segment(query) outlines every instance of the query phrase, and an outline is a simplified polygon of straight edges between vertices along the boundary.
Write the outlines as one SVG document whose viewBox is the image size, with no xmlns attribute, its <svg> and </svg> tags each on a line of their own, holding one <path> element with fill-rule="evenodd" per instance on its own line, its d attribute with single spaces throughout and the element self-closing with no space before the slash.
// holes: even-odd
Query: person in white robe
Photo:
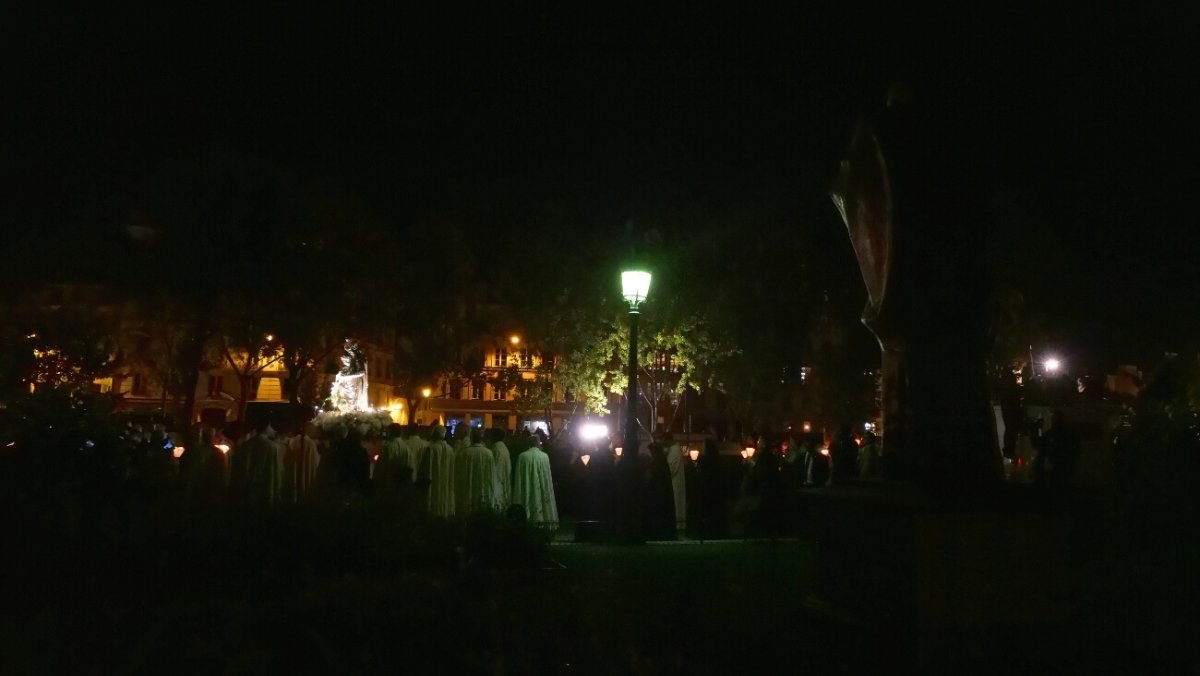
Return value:
<svg viewBox="0 0 1200 676">
<path fill-rule="evenodd" d="M 277 445 L 266 434 L 269 424 L 263 419 L 256 428 L 256 433 L 234 449 L 231 465 L 230 493 L 235 501 L 246 506 L 267 507 L 277 502 L 280 483 L 281 464 Z"/>
<path fill-rule="evenodd" d="M 407 427 L 404 440 L 409 449 L 412 466 L 412 481 L 417 481 L 417 473 L 423 459 L 425 449 L 429 446 L 429 442 L 420 436 L 420 427 L 415 423 L 410 423 Z"/>
<path fill-rule="evenodd" d="M 483 435 L 481 429 L 472 429 L 471 434 L 471 444 L 460 451 L 456 451 L 454 463 L 455 479 L 454 491 L 456 504 L 456 515 L 467 516 L 481 510 L 491 510 L 495 508 L 495 464 L 492 451 L 483 444 Z"/>
<path fill-rule="evenodd" d="M 505 510 L 511 502 L 511 484 L 512 464 L 509 451 L 503 440 L 504 436 L 504 429 L 494 428 L 491 432 L 491 443 L 490 447 L 493 455 L 495 475 L 495 496 L 497 509 L 501 511 Z"/>
<path fill-rule="evenodd" d="M 432 515 L 442 517 L 452 517 L 455 513 L 454 478 L 454 468 L 455 452 L 446 439 L 446 431 L 444 426 L 438 425 L 432 431 L 432 440 L 424 450 L 417 482 L 428 485 L 428 493 L 426 501 L 427 512 Z"/>
<path fill-rule="evenodd" d="M 471 445 L 470 434 L 472 429 L 468 420 L 457 425 L 454 432 L 454 439 L 452 445 L 455 451 L 461 451 Z"/>
<path fill-rule="evenodd" d="M 687 510 L 686 505 L 686 476 L 681 447 L 673 438 L 670 432 L 666 432 L 661 436 L 670 476 L 673 494 L 676 529 L 681 532 L 686 529 Z"/>
<path fill-rule="evenodd" d="M 397 497 L 412 484 L 412 468 L 411 451 L 402 437 L 403 428 L 398 424 L 393 423 L 387 427 L 387 438 L 381 448 L 374 466 L 372 481 L 372 494 L 386 499 Z"/>
<path fill-rule="evenodd" d="M 285 443 L 282 465 L 282 476 L 281 498 L 283 502 L 293 503 L 299 501 L 313 483 L 321 458 L 315 437 L 317 432 L 314 424 L 310 423 L 306 426 L 301 427 L 299 433 L 289 439 Z"/>
<path fill-rule="evenodd" d="M 558 518 L 553 486 L 549 457 L 541 448 L 541 438 L 535 436 L 530 438 L 532 446 L 518 455 L 513 481 L 511 502 L 515 505 L 522 505 L 525 509 L 528 522 L 542 527 L 557 528 Z"/>
</svg>

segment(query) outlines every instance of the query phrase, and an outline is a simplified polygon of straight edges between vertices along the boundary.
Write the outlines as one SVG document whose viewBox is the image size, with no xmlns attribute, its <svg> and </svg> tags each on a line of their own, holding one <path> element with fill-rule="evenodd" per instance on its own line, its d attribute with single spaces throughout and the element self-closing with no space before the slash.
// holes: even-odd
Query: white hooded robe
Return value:
<svg viewBox="0 0 1200 676">
<path fill-rule="evenodd" d="M 512 464 L 509 451 L 503 441 L 496 441 L 491 448 L 494 460 L 495 480 L 496 485 L 495 494 L 497 508 L 502 511 L 511 503 L 511 486 Z"/>
<path fill-rule="evenodd" d="M 427 509 L 429 514 L 442 517 L 452 517 L 455 513 L 454 480 L 454 450 L 445 440 L 445 427 L 438 426 L 433 433 L 433 440 L 424 450 L 422 462 L 426 478 L 429 482 Z"/>
<path fill-rule="evenodd" d="M 455 478 L 454 490 L 456 505 L 456 513 L 460 516 L 467 516 L 477 511 L 495 509 L 495 476 L 493 453 L 480 443 L 471 445 L 460 451 L 456 451 L 454 464 Z"/>
<path fill-rule="evenodd" d="M 558 517 L 548 454 L 535 446 L 518 455 L 512 489 L 512 503 L 525 506 L 528 522 L 533 524 L 557 527 Z"/>
</svg>

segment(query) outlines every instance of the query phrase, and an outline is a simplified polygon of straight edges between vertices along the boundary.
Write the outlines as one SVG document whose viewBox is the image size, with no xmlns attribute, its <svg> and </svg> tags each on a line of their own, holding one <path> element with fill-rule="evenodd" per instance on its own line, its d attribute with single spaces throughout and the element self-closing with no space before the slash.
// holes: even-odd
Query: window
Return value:
<svg viewBox="0 0 1200 676">
<path fill-rule="evenodd" d="M 527 348 L 522 348 L 519 353 L 520 368 L 528 369 L 533 368 L 532 357 L 531 351 Z"/>
<path fill-rule="evenodd" d="M 222 377 L 218 375 L 210 375 L 208 377 L 208 398 L 219 398 L 223 391 L 223 386 Z"/>
<path fill-rule="evenodd" d="M 140 374 L 133 374 L 131 393 L 136 396 L 141 396 L 146 394 L 145 384 L 144 380 Z"/>
<path fill-rule="evenodd" d="M 470 384 L 470 398 L 473 400 L 482 400 L 484 397 L 484 382 L 480 380 L 473 380 Z"/>
<path fill-rule="evenodd" d="M 507 399 L 507 392 L 505 387 L 499 386 L 493 386 L 492 391 L 492 400 L 502 401 Z"/>
<path fill-rule="evenodd" d="M 575 395 L 573 391 L 567 388 L 564 392 L 564 401 L 567 403 L 575 403 Z"/>
<path fill-rule="evenodd" d="M 496 348 L 493 358 L 493 367 L 499 368 L 503 368 L 507 366 L 508 356 L 507 348 Z"/>
</svg>

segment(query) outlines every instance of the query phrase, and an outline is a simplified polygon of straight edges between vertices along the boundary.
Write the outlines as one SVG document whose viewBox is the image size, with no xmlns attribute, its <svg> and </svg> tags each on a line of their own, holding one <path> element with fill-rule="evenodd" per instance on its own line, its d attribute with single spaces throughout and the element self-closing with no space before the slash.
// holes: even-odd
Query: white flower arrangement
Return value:
<svg viewBox="0 0 1200 676">
<path fill-rule="evenodd" d="M 377 439 L 382 438 L 384 431 L 393 421 L 388 411 L 384 410 L 361 410 L 345 412 L 331 411 L 318 413 L 313 421 L 325 436 L 339 438 L 353 429 L 364 439 Z"/>
</svg>

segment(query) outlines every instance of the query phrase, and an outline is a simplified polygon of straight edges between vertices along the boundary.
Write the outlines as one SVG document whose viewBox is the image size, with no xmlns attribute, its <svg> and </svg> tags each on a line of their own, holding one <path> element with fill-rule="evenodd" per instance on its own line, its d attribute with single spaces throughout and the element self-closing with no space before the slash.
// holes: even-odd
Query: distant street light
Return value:
<svg viewBox="0 0 1200 676">
<path fill-rule="evenodd" d="M 1060 369 L 1061 365 L 1060 361 L 1056 358 L 1051 357 L 1045 361 L 1044 365 L 1047 373 L 1055 373 Z"/>
<path fill-rule="evenodd" d="M 510 335 L 510 343 L 513 345 L 517 345 L 521 342 L 521 338 L 520 337 L 516 335 L 512 335 L 511 337 Z"/>
<path fill-rule="evenodd" d="M 427 387 L 424 387 L 421 392 L 423 397 L 425 398 L 429 398 L 430 397 L 432 392 L 431 388 Z"/>
</svg>

